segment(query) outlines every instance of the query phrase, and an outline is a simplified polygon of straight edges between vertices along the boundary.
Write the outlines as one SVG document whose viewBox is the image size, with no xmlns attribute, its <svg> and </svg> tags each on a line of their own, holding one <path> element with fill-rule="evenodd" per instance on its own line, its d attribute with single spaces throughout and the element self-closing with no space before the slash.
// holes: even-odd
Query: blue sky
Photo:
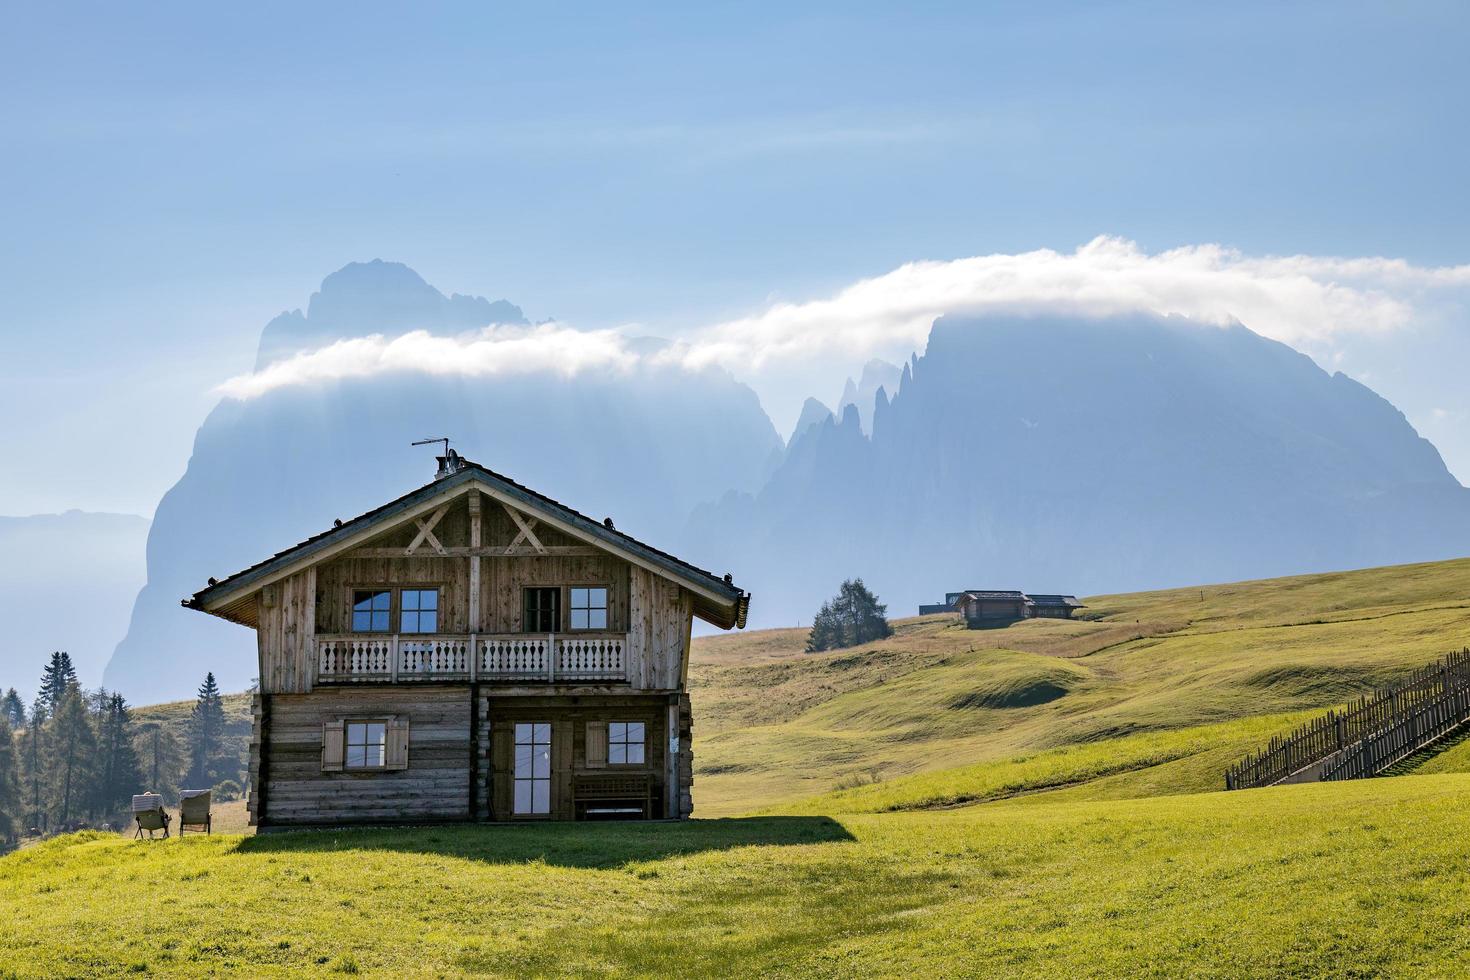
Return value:
<svg viewBox="0 0 1470 980">
<path fill-rule="evenodd" d="M 1101 234 L 1125 237 L 1149 252 L 1216 242 L 1252 255 L 1390 256 L 1428 267 L 1470 263 L 1467 7 L 1456 3 L 800 5 L 541 6 L 360 4 L 12 6 L 0 44 L 0 270 L 0 413 L 0 514 L 80 507 L 147 513 L 184 466 L 193 432 L 217 397 L 214 386 L 249 369 L 260 327 L 279 310 L 302 306 L 322 277 L 349 261 L 380 257 L 406 262 L 443 290 L 509 298 L 529 313 L 592 328 L 634 322 L 665 332 L 746 315 L 777 300 L 810 300 L 910 261 L 1050 249 L 1069 251 Z M 1451 403 L 1466 344 L 1455 313 L 1439 306 L 1435 328 L 1346 345 L 1341 366 L 1379 388 L 1441 445 L 1470 425 L 1469 402 Z M 86 454 L 109 479 L 90 486 L 57 486 L 53 461 L 61 450 Z"/>
</svg>

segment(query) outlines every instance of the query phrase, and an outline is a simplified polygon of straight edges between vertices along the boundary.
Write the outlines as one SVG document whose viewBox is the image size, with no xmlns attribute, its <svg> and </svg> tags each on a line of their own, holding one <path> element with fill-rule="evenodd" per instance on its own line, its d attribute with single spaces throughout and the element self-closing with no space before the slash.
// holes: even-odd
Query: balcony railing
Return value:
<svg viewBox="0 0 1470 980">
<path fill-rule="evenodd" d="M 421 681 L 472 681 L 546 683 L 626 681 L 626 634 L 567 634 L 428 635 L 422 634 L 361 634 L 317 635 L 314 639 L 318 681 L 399 683 Z"/>
</svg>

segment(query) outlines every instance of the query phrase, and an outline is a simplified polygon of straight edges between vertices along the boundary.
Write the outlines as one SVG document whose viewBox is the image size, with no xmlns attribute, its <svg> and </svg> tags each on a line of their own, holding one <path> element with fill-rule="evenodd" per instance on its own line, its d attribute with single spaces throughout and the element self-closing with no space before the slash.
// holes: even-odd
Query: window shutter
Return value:
<svg viewBox="0 0 1470 980">
<path fill-rule="evenodd" d="M 385 768 L 389 770 L 404 770 L 408 769 L 409 745 L 409 718 L 402 716 L 395 716 L 389 720 L 386 735 Z"/>
<path fill-rule="evenodd" d="M 339 720 L 324 723 L 323 730 L 322 771 L 342 771 L 344 767 L 344 748 L 345 740 L 343 720 Z"/>
<path fill-rule="evenodd" d="M 585 764 L 587 768 L 604 768 L 607 764 L 607 723 L 599 721 L 586 722 Z"/>
</svg>

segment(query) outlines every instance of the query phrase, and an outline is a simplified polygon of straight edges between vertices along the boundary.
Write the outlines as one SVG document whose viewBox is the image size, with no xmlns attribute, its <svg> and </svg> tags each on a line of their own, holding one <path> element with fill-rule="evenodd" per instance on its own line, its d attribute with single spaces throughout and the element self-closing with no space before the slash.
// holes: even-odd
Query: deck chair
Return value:
<svg viewBox="0 0 1470 980">
<path fill-rule="evenodd" d="M 180 837 L 184 836 L 187 827 L 202 828 L 206 834 L 211 834 L 211 790 L 181 791 L 179 825 Z"/>
<path fill-rule="evenodd" d="M 151 839 L 156 831 L 162 830 L 165 838 L 169 837 L 170 818 L 164 809 L 162 797 L 154 792 L 132 796 L 132 810 L 137 827 L 134 839 L 140 839 L 145 829 Z"/>
</svg>

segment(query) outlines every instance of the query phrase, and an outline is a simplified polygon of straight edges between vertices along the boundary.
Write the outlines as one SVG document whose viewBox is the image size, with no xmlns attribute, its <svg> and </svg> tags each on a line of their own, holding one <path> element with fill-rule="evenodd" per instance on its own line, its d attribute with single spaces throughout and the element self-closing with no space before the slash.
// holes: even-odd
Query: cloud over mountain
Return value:
<svg viewBox="0 0 1470 980">
<path fill-rule="evenodd" d="M 1460 302 L 1470 285 L 1470 266 L 1430 267 L 1379 257 L 1254 256 L 1215 244 L 1193 245 L 1152 253 L 1123 238 L 1100 236 L 1070 252 L 1050 250 L 909 263 L 884 274 L 856 282 L 828 297 L 799 302 L 778 302 L 742 318 L 691 327 L 661 346 L 640 345 L 630 328 L 579 330 L 562 323 L 494 325 L 456 334 L 415 330 L 396 336 L 381 331 L 300 352 L 221 385 L 223 394 L 245 399 L 287 385 L 407 371 L 474 377 L 547 370 L 573 375 L 588 370 L 627 370 L 643 360 L 697 370 L 719 365 L 756 387 L 780 425 L 811 389 L 839 381 L 873 356 L 901 360 L 923 347 L 932 321 L 942 315 L 1050 313 L 1103 319 L 1129 313 L 1181 314 L 1200 324 L 1224 326 L 1240 321 L 1258 333 L 1321 356 L 1346 335 L 1383 335 Z M 793 369 L 806 375 L 802 391 L 787 391 Z"/>
</svg>

